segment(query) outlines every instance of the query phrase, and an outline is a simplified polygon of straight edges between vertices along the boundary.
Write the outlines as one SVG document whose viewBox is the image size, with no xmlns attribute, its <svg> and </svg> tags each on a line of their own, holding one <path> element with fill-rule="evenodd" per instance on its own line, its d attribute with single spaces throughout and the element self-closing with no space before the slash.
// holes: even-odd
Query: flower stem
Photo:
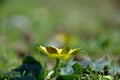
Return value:
<svg viewBox="0 0 120 80">
<path fill-rule="evenodd" d="M 54 72 L 51 76 L 51 78 L 52 78 L 56 77 L 59 73 L 60 61 L 60 59 L 56 58 L 56 62 L 54 68 L 53 67 Z"/>
</svg>

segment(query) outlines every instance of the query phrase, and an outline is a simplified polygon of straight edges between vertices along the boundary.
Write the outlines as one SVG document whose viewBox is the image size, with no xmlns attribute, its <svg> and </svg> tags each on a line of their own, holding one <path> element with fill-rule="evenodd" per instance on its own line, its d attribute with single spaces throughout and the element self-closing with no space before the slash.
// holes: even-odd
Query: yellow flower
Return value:
<svg viewBox="0 0 120 80">
<path fill-rule="evenodd" d="M 81 50 L 79 49 L 71 49 L 68 47 L 62 48 L 64 49 L 60 49 L 53 47 L 46 47 L 40 46 L 36 48 L 38 49 L 38 50 L 43 53 L 50 57 L 55 58 L 56 58 L 60 59 L 64 61 L 69 59 L 71 57 L 76 54 Z"/>
</svg>

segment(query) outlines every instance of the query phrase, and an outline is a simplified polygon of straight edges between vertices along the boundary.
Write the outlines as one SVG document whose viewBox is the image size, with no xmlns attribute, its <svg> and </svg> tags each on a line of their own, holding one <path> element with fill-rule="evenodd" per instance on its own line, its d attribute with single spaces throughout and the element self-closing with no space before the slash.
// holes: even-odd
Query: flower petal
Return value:
<svg viewBox="0 0 120 80">
<path fill-rule="evenodd" d="M 81 49 L 74 49 L 72 50 L 71 50 L 69 54 L 73 55 L 77 54 L 80 50 Z"/>
<path fill-rule="evenodd" d="M 71 57 L 76 54 L 81 50 L 79 49 L 71 49 L 68 47 L 66 47 L 62 49 L 51 47 L 46 47 L 41 46 L 37 47 L 37 49 L 48 56 L 52 58 L 57 58 L 63 60 L 61 61 L 66 61 L 67 60 Z"/>
<path fill-rule="evenodd" d="M 47 52 L 45 47 L 40 46 L 36 48 L 38 49 L 38 50 L 43 53 L 47 55 L 48 55 L 48 52 Z"/>
<path fill-rule="evenodd" d="M 64 47 L 66 48 L 63 48 L 60 54 L 68 54 L 70 50 L 70 48 L 68 47 Z"/>
<path fill-rule="evenodd" d="M 50 47 L 46 47 L 46 51 L 47 49 L 48 53 L 53 53 L 51 54 L 56 53 L 58 54 L 58 52 L 56 48 Z"/>
</svg>

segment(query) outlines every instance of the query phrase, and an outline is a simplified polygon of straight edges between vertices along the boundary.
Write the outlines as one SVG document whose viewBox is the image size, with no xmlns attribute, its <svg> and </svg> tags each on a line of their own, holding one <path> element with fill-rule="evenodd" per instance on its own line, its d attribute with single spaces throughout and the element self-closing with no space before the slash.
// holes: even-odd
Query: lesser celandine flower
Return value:
<svg viewBox="0 0 120 80">
<path fill-rule="evenodd" d="M 53 47 L 46 47 L 40 46 L 38 47 L 37 47 L 39 51 L 45 54 L 50 57 L 59 59 L 64 61 L 69 59 L 71 57 L 76 54 L 81 50 L 79 49 L 71 49 L 68 47 L 66 47 L 62 49 L 57 48 Z"/>
<path fill-rule="evenodd" d="M 56 62 L 53 68 L 53 72 L 54 71 L 50 76 L 51 79 L 57 77 L 55 76 L 59 75 L 59 68 L 61 63 L 59 62 L 61 61 L 65 61 L 69 59 L 71 57 L 76 54 L 81 50 L 79 49 L 71 49 L 68 47 L 66 47 L 62 49 L 57 48 L 53 47 L 46 47 L 41 46 L 37 47 L 39 51 L 47 55 L 48 56 L 56 59 Z"/>
</svg>

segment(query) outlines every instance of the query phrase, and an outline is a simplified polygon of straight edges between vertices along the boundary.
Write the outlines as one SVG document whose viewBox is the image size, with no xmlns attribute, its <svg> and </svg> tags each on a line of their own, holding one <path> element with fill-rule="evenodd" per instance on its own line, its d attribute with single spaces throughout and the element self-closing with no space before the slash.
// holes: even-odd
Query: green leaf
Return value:
<svg viewBox="0 0 120 80">
<path fill-rule="evenodd" d="M 21 75 L 25 74 L 24 75 L 30 74 L 30 73 L 36 77 L 38 76 L 42 69 L 42 65 L 36 60 L 32 57 L 30 56 L 25 56 L 24 58 L 21 66 L 17 68 L 12 70 L 13 71 L 20 72 Z"/>
<path fill-rule="evenodd" d="M 76 63 L 72 66 L 72 67 L 74 71 L 74 74 L 81 75 L 83 73 L 82 68 L 82 66 L 80 64 Z"/>
<path fill-rule="evenodd" d="M 23 63 L 31 63 L 29 64 L 40 63 L 32 57 L 30 56 L 24 56 L 23 61 Z"/>
<path fill-rule="evenodd" d="M 8 73 L 7 72 L 6 77 L 14 78 L 12 77 L 20 77 L 20 75 L 21 77 L 20 72 L 14 71 L 12 71 Z"/>
<path fill-rule="evenodd" d="M 70 48 L 68 47 L 67 47 L 63 48 L 63 50 L 61 52 L 61 54 L 67 54 L 70 50 Z"/>
<path fill-rule="evenodd" d="M 56 80 L 80 80 L 80 76 L 78 75 L 61 75 L 57 77 Z"/>
<path fill-rule="evenodd" d="M 55 48 L 51 47 L 46 47 L 46 50 L 50 53 L 58 53 L 58 52 Z"/>
<path fill-rule="evenodd" d="M 45 79 L 47 72 L 45 67 L 44 70 L 43 68 L 41 72 L 38 76 L 38 80 L 45 80 Z"/>
<path fill-rule="evenodd" d="M 88 65 L 86 68 L 86 69 L 89 73 L 93 73 L 93 72 L 92 68 Z"/>
<path fill-rule="evenodd" d="M 29 74 L 27 75 L 26 75 L 22 77 L 15 77 L 14 80 L 38 80 L 33 76 L 35 75 Z"/>
</svg>

